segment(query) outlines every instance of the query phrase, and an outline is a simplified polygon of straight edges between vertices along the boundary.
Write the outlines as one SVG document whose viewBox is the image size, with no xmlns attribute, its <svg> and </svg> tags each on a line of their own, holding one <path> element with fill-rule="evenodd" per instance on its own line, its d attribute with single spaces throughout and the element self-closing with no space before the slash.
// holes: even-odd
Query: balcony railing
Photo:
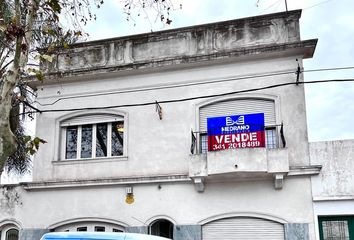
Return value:
<svg viewBox="0 0 354 240">
<path fill-rule="evenodd" d="M 273 125 L 265 126 L 264 130 L 265 142 L 265 147 L 268 149 L 285 148 L 286 146 L 286 139 L 285 141 L 284 133 L 283 124 L 279 125 Z M 190 150 L 191 154 L 202 154 L 207 153 L 208 149 L 208 137 L 207 132 L 205 132 L 191 131 L 191 146 Z"/>
</svg>

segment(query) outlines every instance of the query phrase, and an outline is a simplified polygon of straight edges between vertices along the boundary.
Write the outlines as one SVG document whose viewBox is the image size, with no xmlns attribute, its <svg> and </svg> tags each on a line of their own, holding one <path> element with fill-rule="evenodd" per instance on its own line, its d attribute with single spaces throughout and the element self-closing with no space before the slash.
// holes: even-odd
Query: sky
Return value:
<svg viewBox="0 0 354 240">
<path fill-rule="evenodd" d="M 135 34 L 214 22 L 285 11 L 285 0 L 172 0 L 177 10 L 171 12 L 172 25 L 168 26 L 163 25 L 152 17 L 148 19 L 143 15 L 134 18 L 134 21 L 126 21 L 126 15 L 122 12 L 122 0 L 106 0 L 102 6 L 96 11 L 97 20 L 88 24 L 84 29 L 89 35 L 89 40 L 94 40 Z M 354 0 L 287 0 L 288 10 L 303 9 L 300 21 L 301 40 L 319 38 L 313 59 L 304 60 L 304 69 L 323 69 L 345 67 L 354 67 Z M 308 128 L 309 142 L 350 139 L 354 139 L 354 82 L 347 83 L 328 83 L 305 86 Z M 354 70 L 343 70 L 339 71 L 326 71 L 311 73 L 304 73 L 305 81 L 329 79 L 354 78 Z M 30 180 L 30 175 L 20 178 L 13 176 L 2 176 L 2 183 Z M 178 8 L 182 2 L 182 9 Z"/>
</svg>

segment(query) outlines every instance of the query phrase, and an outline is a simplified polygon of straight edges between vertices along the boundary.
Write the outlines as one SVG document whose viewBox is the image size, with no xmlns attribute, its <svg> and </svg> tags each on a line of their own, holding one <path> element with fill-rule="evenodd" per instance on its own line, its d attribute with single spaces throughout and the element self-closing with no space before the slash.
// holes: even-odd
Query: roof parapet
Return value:
<svg viewBox="0 0 354 240">
<path fill-rule="evenodd" d="M 284 12 L 253 17 L 207 24 L 151 33 L 102 40 L 75 44 L 68 49 L 59 49 L 53 63 L 42 64 L 42 69 L 50 76 L 60 77 L 90 74 L 94 72 L 100 73 L 116 71 L 168 66 L 194 62 L 205 62 L 213 60 L 227 59 L 250 55 L 250 48 L 252 55 L 266 53 L 258 49 L 267 49 L 268 54 L 270 48 L 272 52 L 283 51 L 289 48 L 309 48 L 300 41 L 299 21 L 301 10 L 294 11 Z M 311 52 L 303 53 L 303 57 L 311 57 L 316 43 L 310 43 Z"/>
</svg>

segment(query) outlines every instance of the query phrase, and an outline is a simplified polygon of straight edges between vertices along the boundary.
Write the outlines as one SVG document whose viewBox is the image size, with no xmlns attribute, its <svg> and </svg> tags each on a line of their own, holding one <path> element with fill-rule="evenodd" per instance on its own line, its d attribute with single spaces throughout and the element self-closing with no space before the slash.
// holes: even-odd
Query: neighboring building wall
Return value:
<svg viewBox="0 0 354 240">
<path fill-rule="evenodd" d="M 319 142 L 310 143 L 310 155 L 311 163 L 315 165 L 322 165 L 322 172 L 317 176 L 312 177 L 313 191 L 313 197 L 315 201 L 328 200 L 346 200 L 354 198 L 354 140 L 339 140 L 341 141 Z"/>
<path fill-rule="evenodd" d="M 340 140 L 342 141 L 320 142 L 310 143 L 310 154 L 311 164 L 318 165 L 322 165 L 322 169 L 319 175 L 312 177 L 312 186 L 314 205 L 314 211 L 317 229 L 318 229 L 318 216 L 327 217 L 334 216 L 354 219 L 354 144 L 354 140 Z M 350 235 L 350 239 L 354 238 L 354 235 Z"/>
</svg>

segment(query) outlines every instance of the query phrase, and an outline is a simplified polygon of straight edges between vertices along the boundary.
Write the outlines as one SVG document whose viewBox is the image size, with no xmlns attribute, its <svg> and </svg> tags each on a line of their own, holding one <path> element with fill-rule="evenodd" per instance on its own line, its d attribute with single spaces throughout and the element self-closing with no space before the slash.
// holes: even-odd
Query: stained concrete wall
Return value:
<svg viewBox="0 0 354 240">
<path fill-rule="evenodd" d="M 342 140 L 340 141 L 320 142 L 310 143 L 310 152 L 311 164 L 315 164 L 322 165 L 322 169 L 320 175 L 312 177 L 313 193 L 314 200 L 337 200 L 354 199 L 354 140 Z"/>
<path fill-rule="evenodd" d="M 318 164 L 322 165 L 322 169 L 319 175 L 311 177 L 314 205 L 314 215 L 316 231 L 316 239 L 320 240 L 318 225 L 318 216 L 335 216 L 354 215 L 354 145 L 354 140 L 341 140 L 339 141 L 331 141 L 310 143 L 310 154 L 311 164 Z"/>
</svg>

